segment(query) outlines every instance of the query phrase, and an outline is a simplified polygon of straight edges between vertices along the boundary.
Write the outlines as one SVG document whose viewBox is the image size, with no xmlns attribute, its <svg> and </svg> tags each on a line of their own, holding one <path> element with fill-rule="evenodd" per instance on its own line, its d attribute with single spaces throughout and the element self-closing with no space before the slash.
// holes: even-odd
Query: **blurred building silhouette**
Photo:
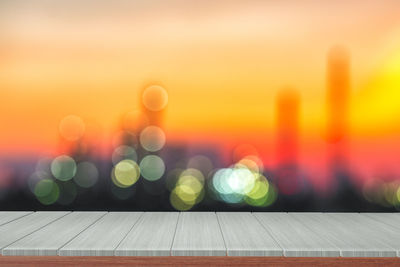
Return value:
<svg viewBox="0 0 400 267">
<path fill-rule="evenodd" d="M 299 122 L 299 108 L 300 102 L 298 93 L 294 90 L 289 87 L 278 94 L 276 107 L 277 121 L 277 158 L 279 166 L 296 165 L 298 156 Z"/>
<path fill-rule="evenodd" d="M 331 200 L 333 206 L 340 209 L 357 209 L 363 202 L 362 197 L 354 182 L 350 169 L 348 156 L 349 128 L 348 122 L 349 112 L 350 82 L 350 55 L 347 49 L 342 46 L 334 46 L 329 51 L 327 57 L 327 130 L 328 156 L 328 167 L 329 174 L 332 178 L 332 189 L 333 197 Z"/>
<path fill-rule="evenodd" d="M 279 192 L 287 196 L 293 196 L 299 194 L 302 190 L 302 180 L 299 173 L 298 162 L 299 123 L 299 119 L 300 99 L 297 91 L 291 88 L 286 88 L 279 92 L 276 101 L 276 111 L 277 137 L 276 148 L 277 168 L 274 176 Z"/>
<path fill-rule="evenodd" d="M 330 161 L 338 167 L 345 165 L 346 151 L 346 145 L 348 134 L 348 114 L 349 106 L 350 84 L 350 55 L 346 48 L 339 46 L 335 46 L 328 52 L 327 63 L 327 140 L 329 144 L 333 144 L 329 147 Z"/>
</svg>

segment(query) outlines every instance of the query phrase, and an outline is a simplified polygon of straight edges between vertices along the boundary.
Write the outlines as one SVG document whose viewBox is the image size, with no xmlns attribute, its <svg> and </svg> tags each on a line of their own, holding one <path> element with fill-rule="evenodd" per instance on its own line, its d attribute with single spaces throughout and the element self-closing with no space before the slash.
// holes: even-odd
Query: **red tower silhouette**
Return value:
<svg viewBox="0 0 400 267">
<path fill-rule="evenodd" d="M 337 166 L 341 166 L 344 164 L 346 156 L 346 144 L 348 133 L 348 113 L 349 103 L 350 81 L 350 57 L 346 48 L 339 46 L 335 46 L 328 52 L 327 63 L 327 139 L 328 143 L 332 144 L 329 151 L 332 163 Z"/>
<path fill-rule="evenodd" d="M 298 165 L 298 156 L 299 122 L 299 117 L 300 99 L 298 94 L 294 89 L 287 88 L 280 92 L 276 100 L 277 144 L 277 156 L 278 166 L 275 177 L 276 177 L 277 185 L 280 192 L 286 195 L 295 195 L 300 193 L 303 189 L 303 182 L 299 174 Z"/>
<path fill-rule="evenodd" d="M 297 92 L 292 89 L 288 88 L 280 92 L 277 99 L 277 130 L 278 134 L 277 139 L 277 159 L 279 165 L 294 165 L 297 163 L 298 151 L 298 143 L 299 121 L 299 96 Z"/>
</svg>

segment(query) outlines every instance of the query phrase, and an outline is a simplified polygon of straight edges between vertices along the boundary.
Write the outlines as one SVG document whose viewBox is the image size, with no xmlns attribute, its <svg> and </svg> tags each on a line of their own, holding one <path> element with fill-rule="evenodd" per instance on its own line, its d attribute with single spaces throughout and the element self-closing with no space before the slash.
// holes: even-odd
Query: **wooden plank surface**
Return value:
<svg viewBox="0 0 400 267">
<path fill-rule="evenodd" d="M 115 251 L 115 255 L 120 256 L 170 256 L 172 244 L 173 242 L 178 220 L 179 214 L 178 212 L 146 212 L 128 234 Z"/>
<path fill-rule="evenodd" d="M 27 215 L 33 213 L 31 212 L 24 212 L 10 211 L 8 212 L 0 212 L 0 226 L 4 224 L 8 223 L 15 220 L 19 218 Z"/>
<path fill-rule="evenodd" d="M 113 256 L 116 248 L 125 237 L 134 225 L 143 214 L 143 212 L 110 212 L 93 224 L 63 247 L 59 249 L 59 255 L 66 256 Z"/>
<path fill-rule="evenodd" d="M 48 225 L 17 241 L 3 249 L 3 255 L 57 255 L 58 249 L 65 245 L 67 243 L 96 221 L 106 214 L 106 212 L 72 212 Z"/>
<path fill-rule="evenodd" d="M 373 238 L 378 241 L 390 246 L 397 251 L 397 255 L 400 255 L 400 232 L 398 228 L 393 226 L 390 224 L 381 222 L 381 221 L 356 213 L 352 213 L 350 214 L 346 214 L 345 220 L 350 224 L 355 224 L 369 234 Z M 341 214 L 336 214 L 337 217 L 342 217 Z"/>
<path fill-rule="evenodd" d="M 0 212 L 0 247 L 2 255 L 51 255 L 123 256 L 145 256 L 149 258 L 167 256 L 256 256 L 319 257 L 393 257 L 400 256 L 400 214 L 318 213 L 293 213 L 203 212 L 77 212 L 10 212 Z"/>
<path fill-rule="evenodd" d="M 400 214 L 398 213 L 361 213 L 362 216 L 366 216 L 380 222 L 384 223 L 393 227 L 399 230 L 400 230 Z"/>
<path fill-rule="evenodd" d="M 285 256 L 292 257 L 336 257 L 340 256 L 340 249 L 334 245 L 327 239 L 324 238 L 307 227 L 299 221 L 285 213 L 278 213 L 273 212 L 269 213 L 252 213 L 268 231 L 282 248 Z"/>
<path fill-rule="evenodd" d="M 228 256 L 282 256 L 282 249 L 275 241 L 272 237 L 251 213 L 245 212 L 218 212 L 217 214 L 219 222 L 225 242 Z"/>
<path fill-rule="evenodd" d="M 68 214 L 70 212 L 36 212 L 22 217 L 4 225 L 0 226 L 0 248 L 2 255 L 4 252 L 3 248 L 30 234 L 35 231 Z"/>
<path fill-rule="evenodd" d="M 326 213 L 290 213 L 288 214 L 301 222 L 320 236 L 328 240 L 333 244 L 340 249 L 340 255 L 343 257 L 396 257 L 396 251 L 388 245 L 376 240 L 366 231 L 361 229 L 358 225 L 346 223 L 344 216 L 331 216 Z"/>
<path fill-rule="evenodd" d="M 180 214 L 172 248 L 171 255 L 176 256 L 226 256 L 226 250 L 224 242 L 217 218 L 215 212 L 184 212 Z"/>
</svg>

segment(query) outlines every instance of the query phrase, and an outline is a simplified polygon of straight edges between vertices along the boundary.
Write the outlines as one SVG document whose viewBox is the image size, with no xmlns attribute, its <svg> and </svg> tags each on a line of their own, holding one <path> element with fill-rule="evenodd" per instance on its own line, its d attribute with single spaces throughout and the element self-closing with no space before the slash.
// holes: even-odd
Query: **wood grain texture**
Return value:
<svg viewBox="0 0 400 267">
<path fill-rule="evenodd" d="M 4 224 L 8 223 L 22 217 L 32 213 L 33 212 L 24 212 L 10 211 L 8 212 L 0 212 L 0 226 Z"/>
<path fill-rule="evenodd" d="M 375 220 L 391 226 L 399 230 L 400 230 L 400 214 L 398 213 L 361 213 L 361 215 L 366 216 Z"/>
<path fill-rule="evenodd" d="M 3 255 L 57 255 L 58 249 L 65 245 L 68 242 L 75 237 L 92 224 L 106 214 L 106 212 L 73 212 L 65 216 L 21 239 L 3 249 Z"/>
<path fill-rule="evenodd" d="M 58 254 L 64 256 L 114 256 L 114 251 L 119 244 L 125 237 L 143 213 L 144 212 L 110 212 L 90 226 L 67 244 L 61 248 L 59 250 Z"/>
<path fill-rule="evenodd" d="M 89 255 L 93 257 L 97 255 L 138 256 L 145 256 L 149 258 L 167 256 L 237 256 L 271 256 L 284 255 L 289 257 L 298 256 L 306 257 L 315 256 L 337 257 L 339 255 L 345 257 L 393 257 L 400 256 L 400 247 L 399 214 L 320 213 L 264 213 L 222 212 L 216 214 L 212 212 L 111 212 L 35 212 L 27 214 L 26 212 L 0 212 L 0 217 L 3 223 L 0 227 L 0 245 L 3 255 L 73 255 Z"/>
<path fill-rule="evenodd" d="M 282 249 L 274 240 L 271 236 L 250 212 L 218 212 L 217 215 L 226 245 L 228 256 L 282 256 Z"/>
<path fill-rule="evenodd" d="M 0 249 L 3 254 L 3 248 L 24 237 L 39 229 L 68 214 L 70 212 L 35 212 L 15 220 L 4 225 L 0 226 Z"/>
<path fill-rule="evenodd" d="M 394 249 L 370 236 L 366 231 L 361 229 L 358 225 L 346 223 L 343 216 L 333 216 L 333 217 L 326 213 L 290 213 L 288 214 L 301 222 L 320 236 L 328 240 L 340 249 L 340 253 L 342 257 L 396 257 L 396 252 Z"/>
<path fill-rule="evenodd" d="M 115 255 L 120 256 L 168 256 L 170 255 L 178 220 L 179 214 L 178 212 L 146 212 L 139 220 L 115 251 Z"/>
<path fill-rule="evenodd" d="M 285 256 L 292 257 L 336 257 L 340 256 L 340 249 L 327 240 L 308 228 L 299 221 L 290 216 L 286 213 L 279 213 L 270 212 L 266 213 L 252 213 L 268 231 L 282 248 Z"/>
<path fill-rule="evenodd" d="M 372 238 L 387 245 L 388 245 L 397 251 L 397 255 L 400 255 L 400 233 L 399 229 L 393 226 L 363 215 L 356 213 L 347 213 L 344 219 L 347 223 L 356 225 L 365 232 Z M 342 214 L 334 214 L 333 216 L 342 217 Z"/>
<path fill-rule="evenodd" d="M 178 223 L 171 252 L 171 255 L 176 256 L 226 256 L 226 250 L 221 232 L 215 212 L 182 212 L 179 217 Z"/>
<path fill-rule="evenodd" d="M 47 267 L 58 267 L 73 266 L 98 267 L 121 266 L 191 266 L 241 266 L 305 266 L 307 267 L 312 266 L 316 267 L 323 266 L 339 266 L 343 267 L 366 266 L 400 266 L 400 258 L 343 258 L 339 257 L 325 258 L 318 258 L 308 257 L 304 258 L 288 257 L 182 257 L 184 256 L 176 257 L 172 256 L 164 257 L 110 257 L 106 256 L 98 257 L 79 257 L 51 256 L 42 256 L 38 257 L 32 256 L 0 256 L 0 266 L 11 267 L 9 266 L 30 267 L 34 266 Z"/>
</svg>

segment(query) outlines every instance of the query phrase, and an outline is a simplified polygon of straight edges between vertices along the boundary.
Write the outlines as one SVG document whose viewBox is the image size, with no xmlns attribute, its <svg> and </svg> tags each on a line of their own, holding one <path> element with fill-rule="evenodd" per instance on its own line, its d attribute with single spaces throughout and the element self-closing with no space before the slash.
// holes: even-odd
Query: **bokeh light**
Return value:
<svg viewBox="0 0 400 267">
<path fill-rule="evenodd" d="M 189 176 L 196 178 L 203 186 L 205 181 L 205 180 L 204 176 L 200 170 L 193 168 L 189 168 L 184 170 L 183 171 L 179 177 L 180 177 L 178 181 L 182 179 L 182 177 Z"/>
<path fill-rule="evenodd" d="M 262 164 L 258 157 L 251 155 L 250 156 L 246 156 L 228 168 L 219 169 L 212 172 L 212 181 L 208 183 L 214 198 L 230 204 L 246 204 L 258 207 L 265 207 L 272 204 L 275 201 L 277 193 L 275 189 L 262 174 Z"/>
<path fill-rule="evenodd" d="M 39 159 L 37 163 L 36 164 L 35 170 L 39 172 L 47 173 L 50 174 L 51 172 L 50 167 L 51 169 L 51 164 L 53 160 L 53 159 L 49 157 L 47 157 Z"/>
<path fill-rule="evenodd" d="M 194 196 L 194 193 L 190 187 L 184 186 L 178 186 L 171 192 L 170 197 L 170 202 L 173 207 L 177 210 L 183 211 L 188 210 L 192 208 L 194 204 L 194 201 L 185 202 L 184 199 L 186 199 L 190 198 Z"/>
<path fill-rule="evenodd" d="M 34 192 L 35 195 L 39 202 L 45 205 L 49 205 L 54 203 L 58 200 L 59 194 L 59 188 L 57 184 L 51 179 L 43 179 L 38 182 L 35 187 Z"/>
<path fill-rule="evenodd" d="M 196 204 L 202 201 L 205 195 L 204 190 L 204 186 L 205 180 L 203 174 L 198 170 L 193 168 L 189 168 L 180 172 L 179 177 L 170 195 L 170 202 L 173 207 L 178 210 L 187 210 L 191 208 Z"/>
<path fill-rule="evenodd" d="M 247 168 L 251 171 L 255 173 L 262 173 L 263 171 L 263 165 L 261 160 L 256 156 L 249 155 L 251 156 L 247 156 L 238 161 L 235 165 L 237 167 L 243 167 Z"/>
<path fill-rule="evenodd" d="M 269 183 L 265 177 L 261 175 L 260 175 L 255 182 L 255 184 L 253 188 L 247 195 L 245 199 L 245 202 L 250 205 L 255 206 L 262 206 L 267 202 L 268 198 L 269 187 Z"/>
<path fill-rule="evenodd" d="M 165 171 L 165 165 L 163 160 L 159 157 L 155 155 L 148 155 L 143 158 L 140 163 L 140 169 L 142 176 L 146 179 L 150 181 L 154 181 L 159 179 L 160 178 L 161 178 Z"/>
<path fill-rule="evenodd" d="M 119 187 L 124 188 L 129 187 L 136 183 L 140 176 L 140 171 L 139 167 L 136 162 L 135 162 L 131 160 L 122 160 L 113 168 L 111 177 L 114 184 L 118 186 Z"/>
<path fill-rule="evenodd" d="M 56 157 L 52 162 L 51 165 L 51 173 L 52 173 L 54 177 L 62 181 L 66 181 L 71 179 L 76 174 L 77 168 L 76 163 L 73 158 L 70 157 L 65 155 L 64 155 Z"/>
<path fill-rule="evenodd" d="M 167 106 L 168 102 L 168 94 L 164 88 L 160 86 L 156 85 L 153 85 L 146 88 L 143 93 L 142 96 L 143 105 L 149 110 L 152 111 L 160 111 L 164 109 Z"/>
<path fill-rule="evenodd" d="M 161 149 L 165 144 L 166 138 L 164 133 L 162 129 L 156 126 L 149 126 L 142 130 L 140 134 L 140 143 L 144 149 L 151 152 L 155 152 Z"/>
<path fill-rule="evenodd" d="M 59 124 L 59 129 L 61 136 L 67 140 L 71 141 L 75 141 L 79 139 L 84 135 L 85 131 L 85 124 L 83 120 L 79 117 L 75 115 L 68 115 L 61 120 Z"/>
<path fill-rule="evenodd" d="M 89 162 L 82 162 L 77 165 L 77 170 L 75 175 L 73 178 L 74 182 L 81 187 L 86 188 L 87 188 L 91 187 L 97 183 L 99 175 L 98 169 L 97 168 L 93 163 Z"/>
<path fill-rule="evenodd" d="M 184 170 L 180 168 L 175 168 L 169 171 L 168 172 L 166 176 L 166 182 L 165 180 L 166 186 L 166 188 L 170 191 L 172 191 L 175 187 L 178 180 L 181 174 Z"/>
<path fill-rule="evenodd" d="M 35 188 L 38 182 L 39 182 L 44 179 L 52 179 L 52 177 L 50 173 L 43 171 L 35 171 L 35 172 L 31 174 L 28 180 L 28 186 L 31 192 L 34 193 Z"/>
<path fill-rule="evenodd" d="M 138 157 L 136 151 L 132 146 L 123 145 L 118 147 L 114 150 L 114 151 L 112 155 L 112 161 L 115 166 L 118 162 L 119 162 L 124 159 L 129 159 L 134 161 L 137 162 Z"/>
<path fill-rule="evenodd" d="M 207 157 L 203 155 L 197 155 L 190 158 L 187 164 L 187 167 L 199 170 L 205 175 L 207 175 L 213 169 L 213 165 L 210 159 Z"/>
</svg>

